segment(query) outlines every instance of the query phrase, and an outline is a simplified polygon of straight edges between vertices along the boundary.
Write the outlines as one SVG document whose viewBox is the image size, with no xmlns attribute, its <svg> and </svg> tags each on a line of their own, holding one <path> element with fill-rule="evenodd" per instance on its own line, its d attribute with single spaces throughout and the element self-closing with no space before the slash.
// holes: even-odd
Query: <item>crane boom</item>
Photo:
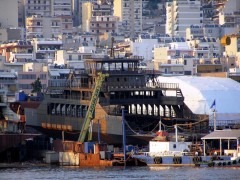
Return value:
<svg viewBox="0 0 240 180">
<path fill-rule="evenodd" d="M 103 82 L 108 75 L 109 74 L 106 74 L 98 73 L 98 75 L 93 92 L 89 106 L 85 117 L 81 131 L 79 136 L 78 141 L 79 142 L 83 143 L 84 141 L 88 130 L 91 122 L 92 117 L 93 119 L 93 115 L 98 99 L 99 95 L 102 85 Z"/>
</svg>

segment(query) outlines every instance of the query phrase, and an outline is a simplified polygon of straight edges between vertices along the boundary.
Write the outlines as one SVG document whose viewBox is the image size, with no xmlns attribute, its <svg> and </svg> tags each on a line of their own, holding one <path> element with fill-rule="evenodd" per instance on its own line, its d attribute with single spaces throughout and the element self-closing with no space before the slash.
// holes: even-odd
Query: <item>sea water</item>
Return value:
<svg viewBox="0 0 240 180">
<path fill-rule="evenodd" d="M 91 179 L 98 180 L 103 180 L 107 179 L 116 180 L 123 180 L 127 179 L 134 180 L 160 180 L 158 179 L 169 180 L 173 179 L 186 180 L 240 180 L 240 168 L 228 167 L 170 167 L 119 167 L 91 167 L 87 168 L 79 167 L 62 167 L 56 166 L 34 167 L 35 166 L 27 168 L 20 168 L 0 169 L 0 180 L 83 180 Z"/>
</svg>

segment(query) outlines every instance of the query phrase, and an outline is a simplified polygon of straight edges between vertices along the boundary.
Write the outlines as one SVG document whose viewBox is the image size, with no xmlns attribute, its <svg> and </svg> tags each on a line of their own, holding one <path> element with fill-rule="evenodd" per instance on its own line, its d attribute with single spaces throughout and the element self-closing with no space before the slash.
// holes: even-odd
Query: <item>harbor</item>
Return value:
<svg viewBox="0 0 240 180">
<path fill-rule="evenodd" d="M 37 0 L 1 0 L 0 5 L 0 180 L 57 179 L 142 179 L 146 180 L 153 179 L 224 179 L 239 180 L 240 165 L 240 0 L 234 0 Z"/>
</svg>

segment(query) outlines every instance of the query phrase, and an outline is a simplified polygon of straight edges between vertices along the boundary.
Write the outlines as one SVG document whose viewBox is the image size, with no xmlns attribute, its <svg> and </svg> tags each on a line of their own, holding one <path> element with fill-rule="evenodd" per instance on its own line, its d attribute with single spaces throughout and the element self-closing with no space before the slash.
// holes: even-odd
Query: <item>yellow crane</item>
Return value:
<svg viewBox="0 0 240 180">
<path fill-rule="evenodd" d="M 83 143 L 85 140 L 86 135 L 91 123 L 92 117 L 93 119 L 93 115 L 98 99 L 99 95 L 102 85 L 102 84 L 106 77 L 110 76 L 107 74 L 98 73 L 98 75 L 93 92 L 89 106 L 83 123 L 81 131 L 79 136 L 78 141 L 79 142 Z M 91 134 L 89 137 L 89 140 L 91 140 Z"/>
</svg>

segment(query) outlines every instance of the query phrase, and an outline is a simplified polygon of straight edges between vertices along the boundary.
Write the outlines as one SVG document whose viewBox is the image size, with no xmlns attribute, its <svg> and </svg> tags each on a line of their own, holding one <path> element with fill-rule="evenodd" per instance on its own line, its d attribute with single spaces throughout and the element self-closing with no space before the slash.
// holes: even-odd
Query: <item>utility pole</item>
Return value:
<svg viewBox="0 0 240 180">
<path fill-rule="evenodd" d="M 175 130 L 176 142 L 178 142 L 178 135 L 177 124 L 174 125 Z"/>
<path fill-rule="evenodd" d="M 123 141 L 123 146 L 124 160 L 124 166 L 126 166 L 126 142 L 125 127 L 125 118 L 124 111 L 125 107 L 123 106 L 121 106 L 122 112 L 122 127 Z"/>
</svg>

